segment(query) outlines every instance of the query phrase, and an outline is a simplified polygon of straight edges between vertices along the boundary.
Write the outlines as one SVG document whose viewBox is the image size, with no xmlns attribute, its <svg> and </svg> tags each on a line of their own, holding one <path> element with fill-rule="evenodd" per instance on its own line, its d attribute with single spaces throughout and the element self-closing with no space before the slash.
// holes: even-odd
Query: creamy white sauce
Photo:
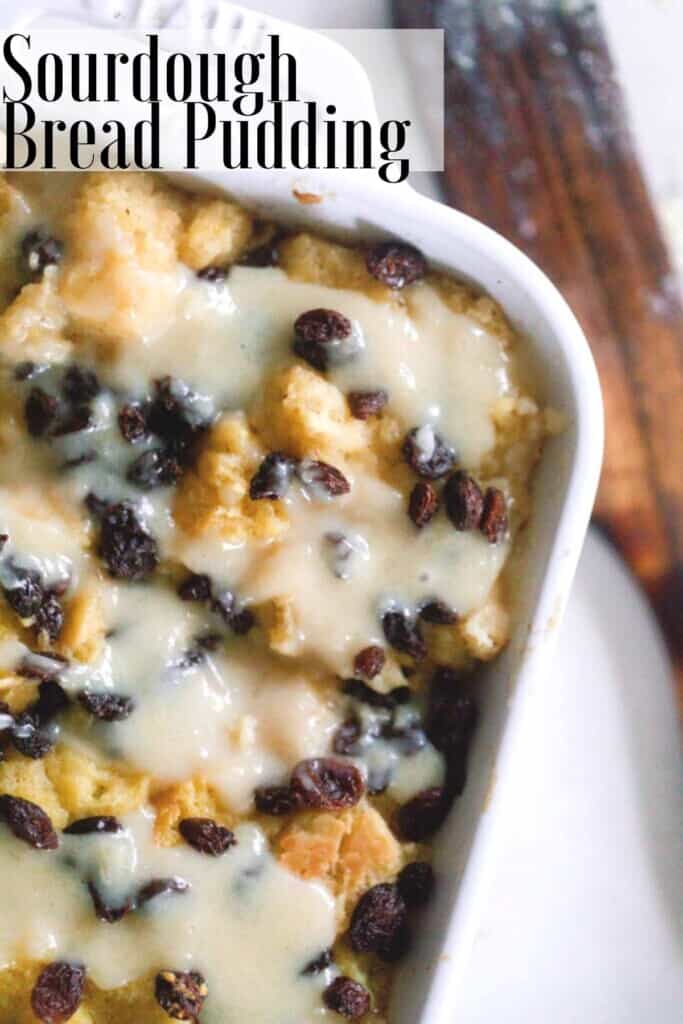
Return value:
<svg viewBox="0 0 683 1024">
<path fill-rule="evenodd" d="M 165 781 L 179 780 L 201 773 L 214 784 L 230 807 L 239 813 L 249 810 L 256 785 L 282 781 L 300 759 L 326 753 L 339 719 L 332 702 L 325 701 L 300 671 L 287 671 L 275 659 L 234 639 L 218 619 L 196 604 L 181 601 L 170 586 L 160 583 L 136 586 L 112 585 L 106 589 L 107 619 L 112 631 L 100 660 L 93 665 L 73 665 L 60 676 L 66 690 L 73 692 L 83 689 L 121 693 L 134 698 L 136 709 L 125 721 L 104 726 L 96 724 L 77 735 L 66 726 L 64 735 L 68 740 L 94 744 Z M 196 640 L 214 628 L 220 635 L 218 650 L 206 653 L 201 664 L 182 667 L 184 656 L 196 646 Z"/>
<path fill-rule="evenodd" d="M 465 465 L 474 465 L 491 446 L 494 438 L 489 412 L 491 405 L 509 389 L 508 360 L 499 340 L 471 318 L 451 311 L 428 285 L 412 294 L 413 316 L 357 292 L 292 281 L 281 270 L 233 267 L 226 282 L 218 286 L 188 277 L 179 296 L 175 322 L 166 332 L 140 346 L 123 348 L 111 368 L 111 381 L 122 389 L 138 393 L 145 382 L 164 374 L 179 376 L 200 393 L 214 395 L 222 407 L 243 408 L 251 403 L 265 378 L 274 368 L 292 361 L 293 322 L 304 311 L 319 307 L 336 309 L 361 326 L 365 344 L 355 360 L 330 369 L 327 376 L 344 390 L 385 387 L 389 394 L 389 408 L 407 430 L 431 422 L 456 449 Z"/>
<path fill-rule="evenodd" d="M 50 506 L 44 506 L 42 493 L 29 491 L 14 493 L 4 486 L 0 491 L 0 534 L 6 535 L 7 539 L 0 549 L 0 584 L 11 587 L 12 565 L 38 573 L 47 584 L 55 584 L 70 581 L 71 586 L 77 586 L 86 561 L 81 546 L 83 537 L 72 525 L 51 514 Z"/>
<path fill-rule="evenodd" d="M 237 579 L 242 590 L 260 602 L 284 592 L 292 597 L 305 647 L 335 671 L 343 671 L 351 654 L 369 642 L 383 642 L 381 615 L 393 604 L 410 607 L 438 596 L 463 615 L 483 604 L 507 554 L 507 544 L 491 545 L 477 533 L 458 533 L 442 513 L 426 530 L 417 531 L 407 514 L 405 495 L 381 481 L 359 474 L 353 477 L 351 493 L 325 505 L 293 500 L 290 506 L 292 525 L 282 540 L 267 556 L 253 561 Z M 352 554 L 335 569 L 335 544 L 330 551 L 329 536 L 349 537 Z"/>
<path fill-rule="evenodd" d="M 115 988 L 157 970 L 198 970 L 206 977 L 209 993 L 201 1019 L 209 1024 L 231 1020 L 268 1024 L 278 1021 L 308 1024 L 320 1016 L 320 995 L 327 975 L 305 976 L 302 969 L 333 942 L 335 929 L 334 902 L 322 885 L 302 881 L 279 866 L 269 852 L 265 838 L 255 826 L 243 825 L 236 829 L 237 845 L 219 858 L 206 857 L 185 845 L 168 849 L 153 844 L 151 815 L 140 813 L 124 819 L 126 831 L 121 835 L 61 836 L 58 851 L 32 851 L 0 825 L 0 876 L 3 881 L 3 911 L 0 915 L 0 968 L 18 959 L 75 959 L 86 964 L 89 978 L 101 989 Z M 96 919 L 86 881 L 96 884 L 102 896 L 117 902 L 154 878 L 180 877 L 190 885 L 188 892 L 164 894 L 112 925 Z"/>
</svg>

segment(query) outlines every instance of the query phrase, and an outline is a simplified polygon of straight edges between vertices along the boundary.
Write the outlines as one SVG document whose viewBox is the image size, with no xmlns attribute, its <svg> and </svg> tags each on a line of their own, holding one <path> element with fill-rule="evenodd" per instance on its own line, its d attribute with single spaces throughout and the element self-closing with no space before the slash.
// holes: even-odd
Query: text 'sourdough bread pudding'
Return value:
<svg viewBox="0 0 683 1024">
<path fill-rule="evenodd" d="M 518 339 L 493 301 L 428 268 L 421 253 L 399 242 L 355 249 L 260 222 L 229 200 L 184 194 L 153 175 L 11 176 L 1 182 L 0 346 L 0 1024 L 159 1024 L 170 1019 L 217 1024 L 311 1024 L 322 1019 L 385 1020 L 392 972 L 421 926 L 424 903 L 440 896 L 429 862 L 430 842 L 465 786 L 467 751 L 477 723 L 476 684 L 467 674 L 501 650 L 510 631 L 503 568 L 529 509 L 529 477 L 554 418 L 522 387 Z"/>
</svg>

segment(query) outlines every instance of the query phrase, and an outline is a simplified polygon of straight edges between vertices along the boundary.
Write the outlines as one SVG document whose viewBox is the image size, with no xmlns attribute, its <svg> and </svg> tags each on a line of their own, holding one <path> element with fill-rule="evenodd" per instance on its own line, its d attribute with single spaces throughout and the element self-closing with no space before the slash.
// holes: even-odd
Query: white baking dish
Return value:
<svg viewBox="0 0 683 1024">
<path fill-rule="evenodd" d="M 497 821 L 511 811 L 506 796 L 506 777 L 511 760 L 519 755 L 520 719 L 530 707 L 534 689 L 552 682 L 551 654 L 585 534 L 598 482 L 603 442 L 602 406 L 596 371 L 584 336 L 568 307 L 551 283 L 523 254 L 493 232 L 465 216 L 422 197 L 406 186 L 384 186 L 371 174 L 352 172 L 329 176 L 248 171 L 180 177 L 185 186 L 222 189 L 267 216 L 349 238 L 399 237 L 421 248 L 432 263 L 474 282 L 499 302 L 526 339 L 544 398 L 567 415 L 568 429 L 547 444 L 534 484 L 534 513 L 527 535 L 512 642 L 501 658 L 487 668 L 481 682 L 482 721 L 472 750 L 468 785 L 437 840 L 438 897 L 423 922 L 415 948 L 398 975 L 391 1015 L 391 1024 L 452 1024 L 454 994 L 466 969 L 468 950 L 476 934 L 482 902 L 487 899 L 488 871 L 498 840 Z M 137 5 L 128 12 L 117 4 L 116 26 L 161 26 L 165 22 L 156 3 Z M 91 10 L 77 0 L 50 4 L 49 17 L 67 14 L 92 23 Z M 5 29 L 19 21 L 14 3 L 0 5 Z M 321 195 L 318 204 L 301 204 L 293 190 Z M 35 23 L 33 16 L 46 14 L 23 9 L 21 24 Z M 187 5 L 179 4 L 172 11 L 176 26 Z M 361 72 L 355 87 L 368 89 Z"/>
</svg>

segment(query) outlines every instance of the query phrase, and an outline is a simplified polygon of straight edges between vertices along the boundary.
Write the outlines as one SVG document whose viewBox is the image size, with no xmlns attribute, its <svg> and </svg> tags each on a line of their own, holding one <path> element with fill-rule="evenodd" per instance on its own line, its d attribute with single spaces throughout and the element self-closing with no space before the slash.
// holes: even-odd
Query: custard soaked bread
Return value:
<svg viewBox="0 0 683 1024">
<path fill-rule="evenodd" d="M 260 222 L 228 199 L 188 195 L 150 174 L 8 175 L 0 191 L 0 386 L 5 414 L 0 429 L 0 940 L 0 1023 L 159 1024 L 165 1020 L 299 1024 L 326 1019 L 386 1020 L 392 973 L 421 925 L 421 906 L 440 894 L 430 866 L 430 843 L 465 785 L 467 752 L 479 715 L 467 675 L 505 646 L 511 618 L 504 567 L 528 516 L 531 472 L 556 419 L 522 383 L 520 341 L 494 302 L 428 267 L 421 253 L 399 242 L 353 248 Z"/>
</svg>

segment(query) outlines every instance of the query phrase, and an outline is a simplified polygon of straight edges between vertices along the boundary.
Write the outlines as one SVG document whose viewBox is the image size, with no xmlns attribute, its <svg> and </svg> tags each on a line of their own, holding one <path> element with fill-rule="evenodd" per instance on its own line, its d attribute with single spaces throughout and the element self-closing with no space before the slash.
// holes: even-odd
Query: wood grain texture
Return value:
<svg viewBox="0 0 683 1024">
<path fill-rule="evenodd" d="M 449 202 L 506 235 L 539 263 L 564 293 L 588 336 L 600 373 L 606 409 L 605 463 L 595 515 L 645 587 L 670 645 L 683 698 L 683 315 L 677 284 L 629 134 L 623 103 L 594 3 L 568 5 L 554 0 L 420 0 L 395 0 L 396 21 L 400 27 L 440 27 L 446 30 L 446 114 L 445 189 Z"/>
</svg>

